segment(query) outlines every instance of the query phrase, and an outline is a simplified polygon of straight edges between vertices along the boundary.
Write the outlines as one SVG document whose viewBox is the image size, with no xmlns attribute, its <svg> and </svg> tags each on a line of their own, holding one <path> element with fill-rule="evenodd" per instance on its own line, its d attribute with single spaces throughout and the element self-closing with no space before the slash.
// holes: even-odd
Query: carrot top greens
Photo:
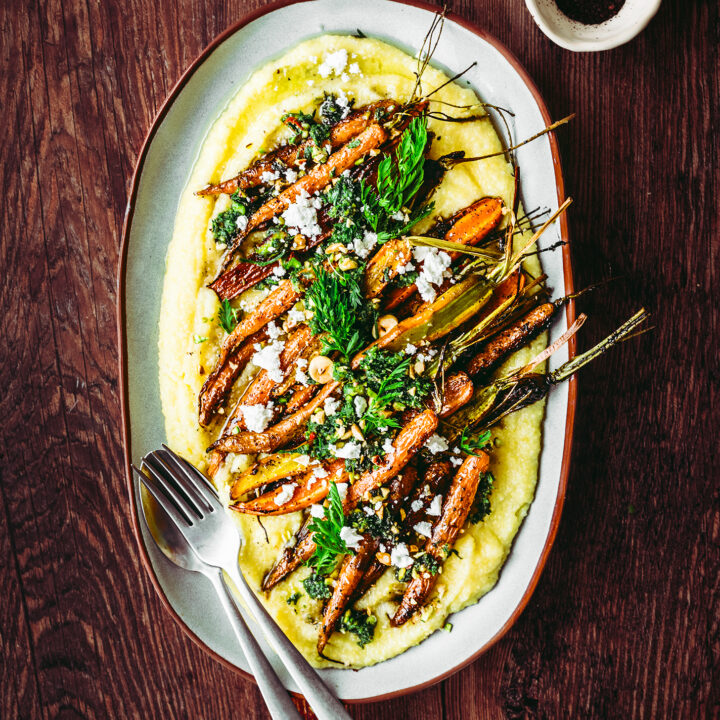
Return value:
<svg viewBox="0 0 720 720">
<path fill-rule="evenodd" d="M 324 518 L 314 518 L 307 528 L 313 535 L 316 546 L 316 550 L 308 562 L 320 575 L 325 575 L 333 570 L 337 562 L 338 557 L 350 552 L 345 542 L 340 535 L 344 524 L 345 517 L 343 512 L 342 501 L 336 484 L 331 482 L 328 497 L 330 503 L 324 508 Z"/>
<path fill-rule="evenodd" d="M 314 314 L 310 322 L 310 327 L 315 335 L 326 333 L 324 352 L 336 352 L 347 360 L 365 346 L 371 338 L 373 326 L 377 318 L 377 310 L 365 300 L 360 283 L 362 276 L 362 266 L 346 272 L 335 269 L 328 271 L 320 265 L 315 271 L 316 280 L 309 286 L 305 296 L 306 305 Z"/>
<path fill-rule="evenodd" d="M 231 306 L 229 300 L 225 299 L 222 303 L 218 311 L 218 321 L 225 332 L 229 334 L 231 333 L 237 324 L 238 318 L 238 311 Z"/>
</svg>

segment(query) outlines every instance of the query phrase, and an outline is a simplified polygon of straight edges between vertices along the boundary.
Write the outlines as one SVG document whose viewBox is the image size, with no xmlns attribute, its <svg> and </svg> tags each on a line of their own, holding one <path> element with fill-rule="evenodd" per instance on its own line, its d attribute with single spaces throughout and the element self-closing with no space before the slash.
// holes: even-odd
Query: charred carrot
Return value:
<svg viewBox="0 0 720 720">
<path fill-rule="evenodd" d="M 284 211 L 303 193 L 311 195 L 327 186 L 330 181 L 352 166 L 371 150 L 378 148 L 387 138 L 387 132 L 378 124 L 371 124 L 352 141 L 334 153 L 324 164 L 316 166 L 306 175 L 260 207 L 250 218 L 246 230 L 246 234 Z"/>
<path fill-rule="evenodd" d="M 246 189 L 263 184 L 262 175 L 267 172 L 274 172 L 278 164 L 295 168 L 306 160 L 306 151 L 315 141 L 309 140 L 298 145 L 285 145 L 259 158 L 248 168 L 234 177 L 214 185 L 209 185 L 196 193 L 200 196 L 223 194 L 231 194 L 240 189 Z M 350 141 L 375 121 L 380 112 L 389 119 L 400 106 L 395 100 L 383 100 L 360 108 L 350 113 L 347 118 L 338 122 L 331 128 L 327 142 L 334 149 Z"/>
<path fill-rule="evenodd" d="M 314 552 L 316 547 L 315 543 L 307 528 L 309 523 L 307 521 L 296 536 L 294 545 L 285 548 L 280 557 L 263 579 L 262 587 L 263 591 L 268 592 L 286 577 L 310 559 Z"/>
<path fill-rule="evenodd" d="M 301 293 L 297 291 L 289 280 L 284 280 L 259 304 L 255 311 L 239 322 L 232 332 L 226 337 L 221 346 L 219 364 L 223 364 L 230 351 L 250 335 L 256 332 L 291 308 L 301 298 Z"/>
<path fill-rule="evenodd" d="M 490 372 L 511 353 L 529 341 L 535 336 L 548 327 L 559 307 L 556 303 L 547 302 L 533 309 L 529 313 L 489 340 L 482 348 L 469 362 L 467 368 L 468 374 L 472 376 Z"/>
<path fill-rule="evenodd" d="M 482 475 L 489 468 L 489 456 L 481 451 L 478 455 L 468 456 L 463 463 L 451 484 L 444 502 L 440 518 L 433 528 L 432 533 L 425 546 L 424 551 L 439 563 L 444 562 L 448 549 L 452 548 L 468 516 Z M 421 608 L 436 582 L 438 576 L 423 572 L 410 579 L 400 604 L 391 620 L 391 625 L 398 626 L 404 624 L 415 612 Z"/>
<path fill-rule="evenodd" d="M 318 654 L 321 654 L 363 576 L 373 559 L 378 546 L 378 540 L 367 536 L 356 553 L 344 556 L 332 595 L 323 610 L 322 622 L 320 627 L 317 645 Z"/>
<path fill-rule="evenodd" d="M 443 492 L 446 482 L 450 479 L 452 472 L 450 461 L 440 461 L 430 464 L 424 474 L 421 482 L 414 492 L 408 492 L 403 499 L 402 506 L 403 511 L 407 513 L 403 524 L 408 527 L 412 527 L 424 517 L 425 511 L 437 493 Z M 377 581 L 388 568 L 387 562 L 382 562 L 376 557 L 371 564 L 358 585 L 352 600 L 355 601 L 364 595 Z M 385 543 L 389 552 L 395 544 L 389 541 Z M 420 506 L 416 511 L 411 510 L 413 506 L 418 507 L 418 502 Z"/>
<path fill-rule="evenodd" d="M 477 245 L 498 226 L 503 216 L 503 203 L 499 198 L 487 197 L 477 201 L 457 214 L 457 218 L 450 228 L 444 235 L 444 239 L 466 245 Z M 417 287 L 414 283 L 404 288 L 396 288 L 388 296 L 384 305 L 387 310 L 392 309 L 400 305 L 417 292 Z M 448 253 L 453 261 L 460 257 L 460 253 L 455 251 Z"/>
<path fill-rule="evenodd" d="M 334 392 L 340 387 L 340 383 L 332 382 L 325 385 L 315 397 L 296 412 L 286 417 L 280 422 L 263 432 L 252 432 L 246 431 L 233 435 L 228 435 L 221 438 L 211 445 L 211 449 L 226 452 L 246 453 L 273 452 L 287 444 L 306 423 L 318 407 Z"/>
<path fill-rule="evenodd" d="M 223 363 L 218 365 L 208 377 L 202 387 L 199 396 L 199 424 L 206 427 L 212 420 L 217 410 L 229 393 L 235 381 L 241 374 L 255 352 L 254 345 L 265 340 L 267 336 L 265 329 L 261 329 L 253 335 L 249 336 L 241 345 L 230 352 Z"/>
<path fill-rule="evenodd" d="M 401 429 L 392 443 L 393 449 L 386 455 L 381 464 L 361 475 L 358 479 L 348 490 L 344 503 L 344 509 L 346 513 L 355 508 L 361 499 L 371 491 L 379 487 L 400 472 L 421 448 L 437 428 L 438 420 L 437 415 L 431 410 L 425 410 Z"/>
<path fill-rule="evenodd" d="M 253 500 L 237 503 L 229 507 L 241 513 L 270 516 L 288 514 L 308 507 L 313 504 L 321 502 L 328 494 L 330 482 L 347 482 L 348 478 L 343 460 L 336 460 L 323 469 L 327 476 L 321 479 L 317 475 L 317 468 L 313 468 Z M 290 499 L 285 499 L 290 491 Z"/>
<path fill-rule="evenodd" d="M 312 333 L 309 327 L 303 324 L 297 327 L 289 336 L 279 356 L 279 366 L 284 378 L 294 366 L 296 362 L 312 339 Z M 271 397 L 273 389 L 285 382 L 278 383 L 269 376 L 267 370 L 263 369 L 253 379 L 238 402 L 240 406 L 266 405 Z M 233 428 L 247 429 L 243 416 L 239 415 L 234 423 L 229 424 L 227 432 L 236 432 Z"/>
</svg>

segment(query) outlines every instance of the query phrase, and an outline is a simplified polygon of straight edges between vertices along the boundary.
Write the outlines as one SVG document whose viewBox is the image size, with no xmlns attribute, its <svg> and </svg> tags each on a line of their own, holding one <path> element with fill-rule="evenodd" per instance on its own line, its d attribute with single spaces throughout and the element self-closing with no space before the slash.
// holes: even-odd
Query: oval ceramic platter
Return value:
<svg viewBox="0 0 720 720">
<path fill-rule="evenodd" d="M 179 81 L 153 124 L 139 158 L 126 216 L 119 274 L 118 306 L 126 472 L 128 478 L 133 522 L 144 562 L 156 589 L 172 615 L 195 641 L 223 663 L 246 673 L 247 664 L 226 624 L 209 582 L 175 567 L 157 550 L 141 518 L 139 490 L 130 477 L 129 464 L 165 441 L 158 383 L 158 320 L 166 253 L 179 200 L 205 135 L 216 117 L 253 70 L 305 39 L 327 32 L 353 34 L 358 30 L 415 54 L 433 20 L 434 7 L 381 0 L 312 0 L 305 2 L 275 4 L 245 17 L 208 47 Z M 563 501 L 569 461 L 576 387 L 572 380 L 550 393 L 543 430 L 544 440 L 536 495 L 495 587 L 476 604 L 453 616 L 453 633 L 439 632 L 398 657 L 359 671 L 335 669 L 321 671 L 340 697 L 349 701 L 373 700 L 416 690 L 444 678 L 470 662 L 506 632 L 530 598 L 555 535 Z M 510 131 L 515 140 L 531 137 L 551 121 L 535 86 L 514 57 L 492 37 L 450 14 L 432 63 L 451 75 L 478 61 L 464 77 L 485 102 L 511 110 Z M 554 137 L 545 136 L 521 148 L 516 154 L 521 170 L 523 207 L 556 209 L 564 198 L 559 159 Z M 544 269 L 557 296 L 573 291 L 568 245 L 560 252 L 543 254 Z M 564 218 L 542 236 L 544 247 L 568 238 Z M 574 318 L 572 305 L 551 331 L 556 338 Z M 571 344 L 553 357 L 554 366 L 565 361 L 575 347 Z M 290 690 L 296 689 L 280 666 L 278 671 Z"/>
</svg>

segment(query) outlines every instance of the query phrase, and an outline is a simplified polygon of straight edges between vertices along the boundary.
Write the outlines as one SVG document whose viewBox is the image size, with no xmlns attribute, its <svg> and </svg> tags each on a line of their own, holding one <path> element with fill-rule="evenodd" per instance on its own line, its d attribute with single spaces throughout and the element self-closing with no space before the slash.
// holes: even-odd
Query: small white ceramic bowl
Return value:
<svg viewBox="0 0 720 720">
<path fill-rule="evenodd" d="M 659 8 L 662 0 L 627 0 L 617 14 L 603 23 L 596 25 L 587 25 L 570 19 L 559 10 L 554 0 L 525 0 L 526 5 L 538 26 L 551 40 L 560 46 L 573 51 L 580 52 L 607 50 L 624 44 L 640 33 L 648 24 Z"/>
</svg>

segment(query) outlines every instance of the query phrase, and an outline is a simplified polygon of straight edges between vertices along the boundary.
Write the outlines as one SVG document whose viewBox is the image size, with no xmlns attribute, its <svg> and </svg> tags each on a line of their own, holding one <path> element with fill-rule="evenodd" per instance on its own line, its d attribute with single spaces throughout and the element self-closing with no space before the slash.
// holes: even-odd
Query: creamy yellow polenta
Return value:
<svg viewBox="0 0 720 720">
<path fill-rule="evenodd" d="M 407 101 L 414 87 L 417 60 L 378 40 L 329 35 L 306 41 L 256 72 L 232 99 L 209 131 L 180 202 L 168 255 L 161 312 L 159 346 L 160 387 L 169 445 L 200 467 L 207 467 L 206 449 L 220 428 L 201 429 L 197 419 L 197 396 L 207 373 L 212 367 L 223 332 L 217 325 L 218 299 L 205 285 L 215 275 L 220 254 L 208 229 L 211 218 L 228 206 L 228 197 L 198 197 L 193 193 L 206 184 L 230 177 L 246 167 L 261 148 L 271 149 L 283 136 L 282 115 L 288 111 L 311 110 L 325 92 L 343 91 L 360 106 L 384 97 Z M 491 458 L 495 479 L 491 513 L 482 524 L 470 525 L 455 544 L 459 555 L 447 559 L 428 607 L 399 629 L 388 624 L 404 586 L 388 571 L 357 605 L 372 608 L 378 620 L 374 640 L 361 649 L 351 636 L 336 631 L 325 652 L 354 668 L 374 664 L 403 652 L 443 626 L 448 615 L 476 601 L 493 587 L 515 536 L 533 498 L 541 446 L 542 402 L 507 417 L 493 434 L 500 441 Z M 511 204 L 514 177 L 502 156 L 459 166 L 447 173 L 434 197 L 436 213 L 446 216 L 484 196 L 498 196 Z M 315 651 L 321 604 L 302 593 L 296 606 L 286 603 L 288 596 L 302 589 L 301 581 L 309 572 L 304 567 L 281 583 L 263 600 L 287 635 L 316 667 L 328 665 Z M 250 585 L 259 588 L 262 577 L 299 526 L 301 513 L 262 519 L 262 526 L 255 517 L 236 515 L 245 540 L 239 559 Z M 434 158 L 461 148 L 474 157 L 502 148 L 489 118 L 459 125 L 429 120 L 429 129 L 435 133 L 431 154 Z M 323 78 L 318 71 L 324 57 L 341 48 L 348 52 L 348 64 L 356 63 L 360 72 Z M 457 105 L 477 105 L 478 99 L 472 91 L 453 82 L 432 97 Z M 248 456 L 230 456 L 217 478 L 225 495 L 229 478 L 252 462 Z M 522 365 L 546 343 L 544 336 L 512 357 L 506 367 Z M 448 80 L 445 75 L 429 66 L 422 77 L 426 92 Z M 250 290 L 243 297 L 247 308 L 257 301 L 258 291 Z M 252 375 L 252 366 L 236 384 L 236 395 Z M 528 262 L 528 270 L 537 273 L 540 264 L 534 256 Z"/>
</svg>

